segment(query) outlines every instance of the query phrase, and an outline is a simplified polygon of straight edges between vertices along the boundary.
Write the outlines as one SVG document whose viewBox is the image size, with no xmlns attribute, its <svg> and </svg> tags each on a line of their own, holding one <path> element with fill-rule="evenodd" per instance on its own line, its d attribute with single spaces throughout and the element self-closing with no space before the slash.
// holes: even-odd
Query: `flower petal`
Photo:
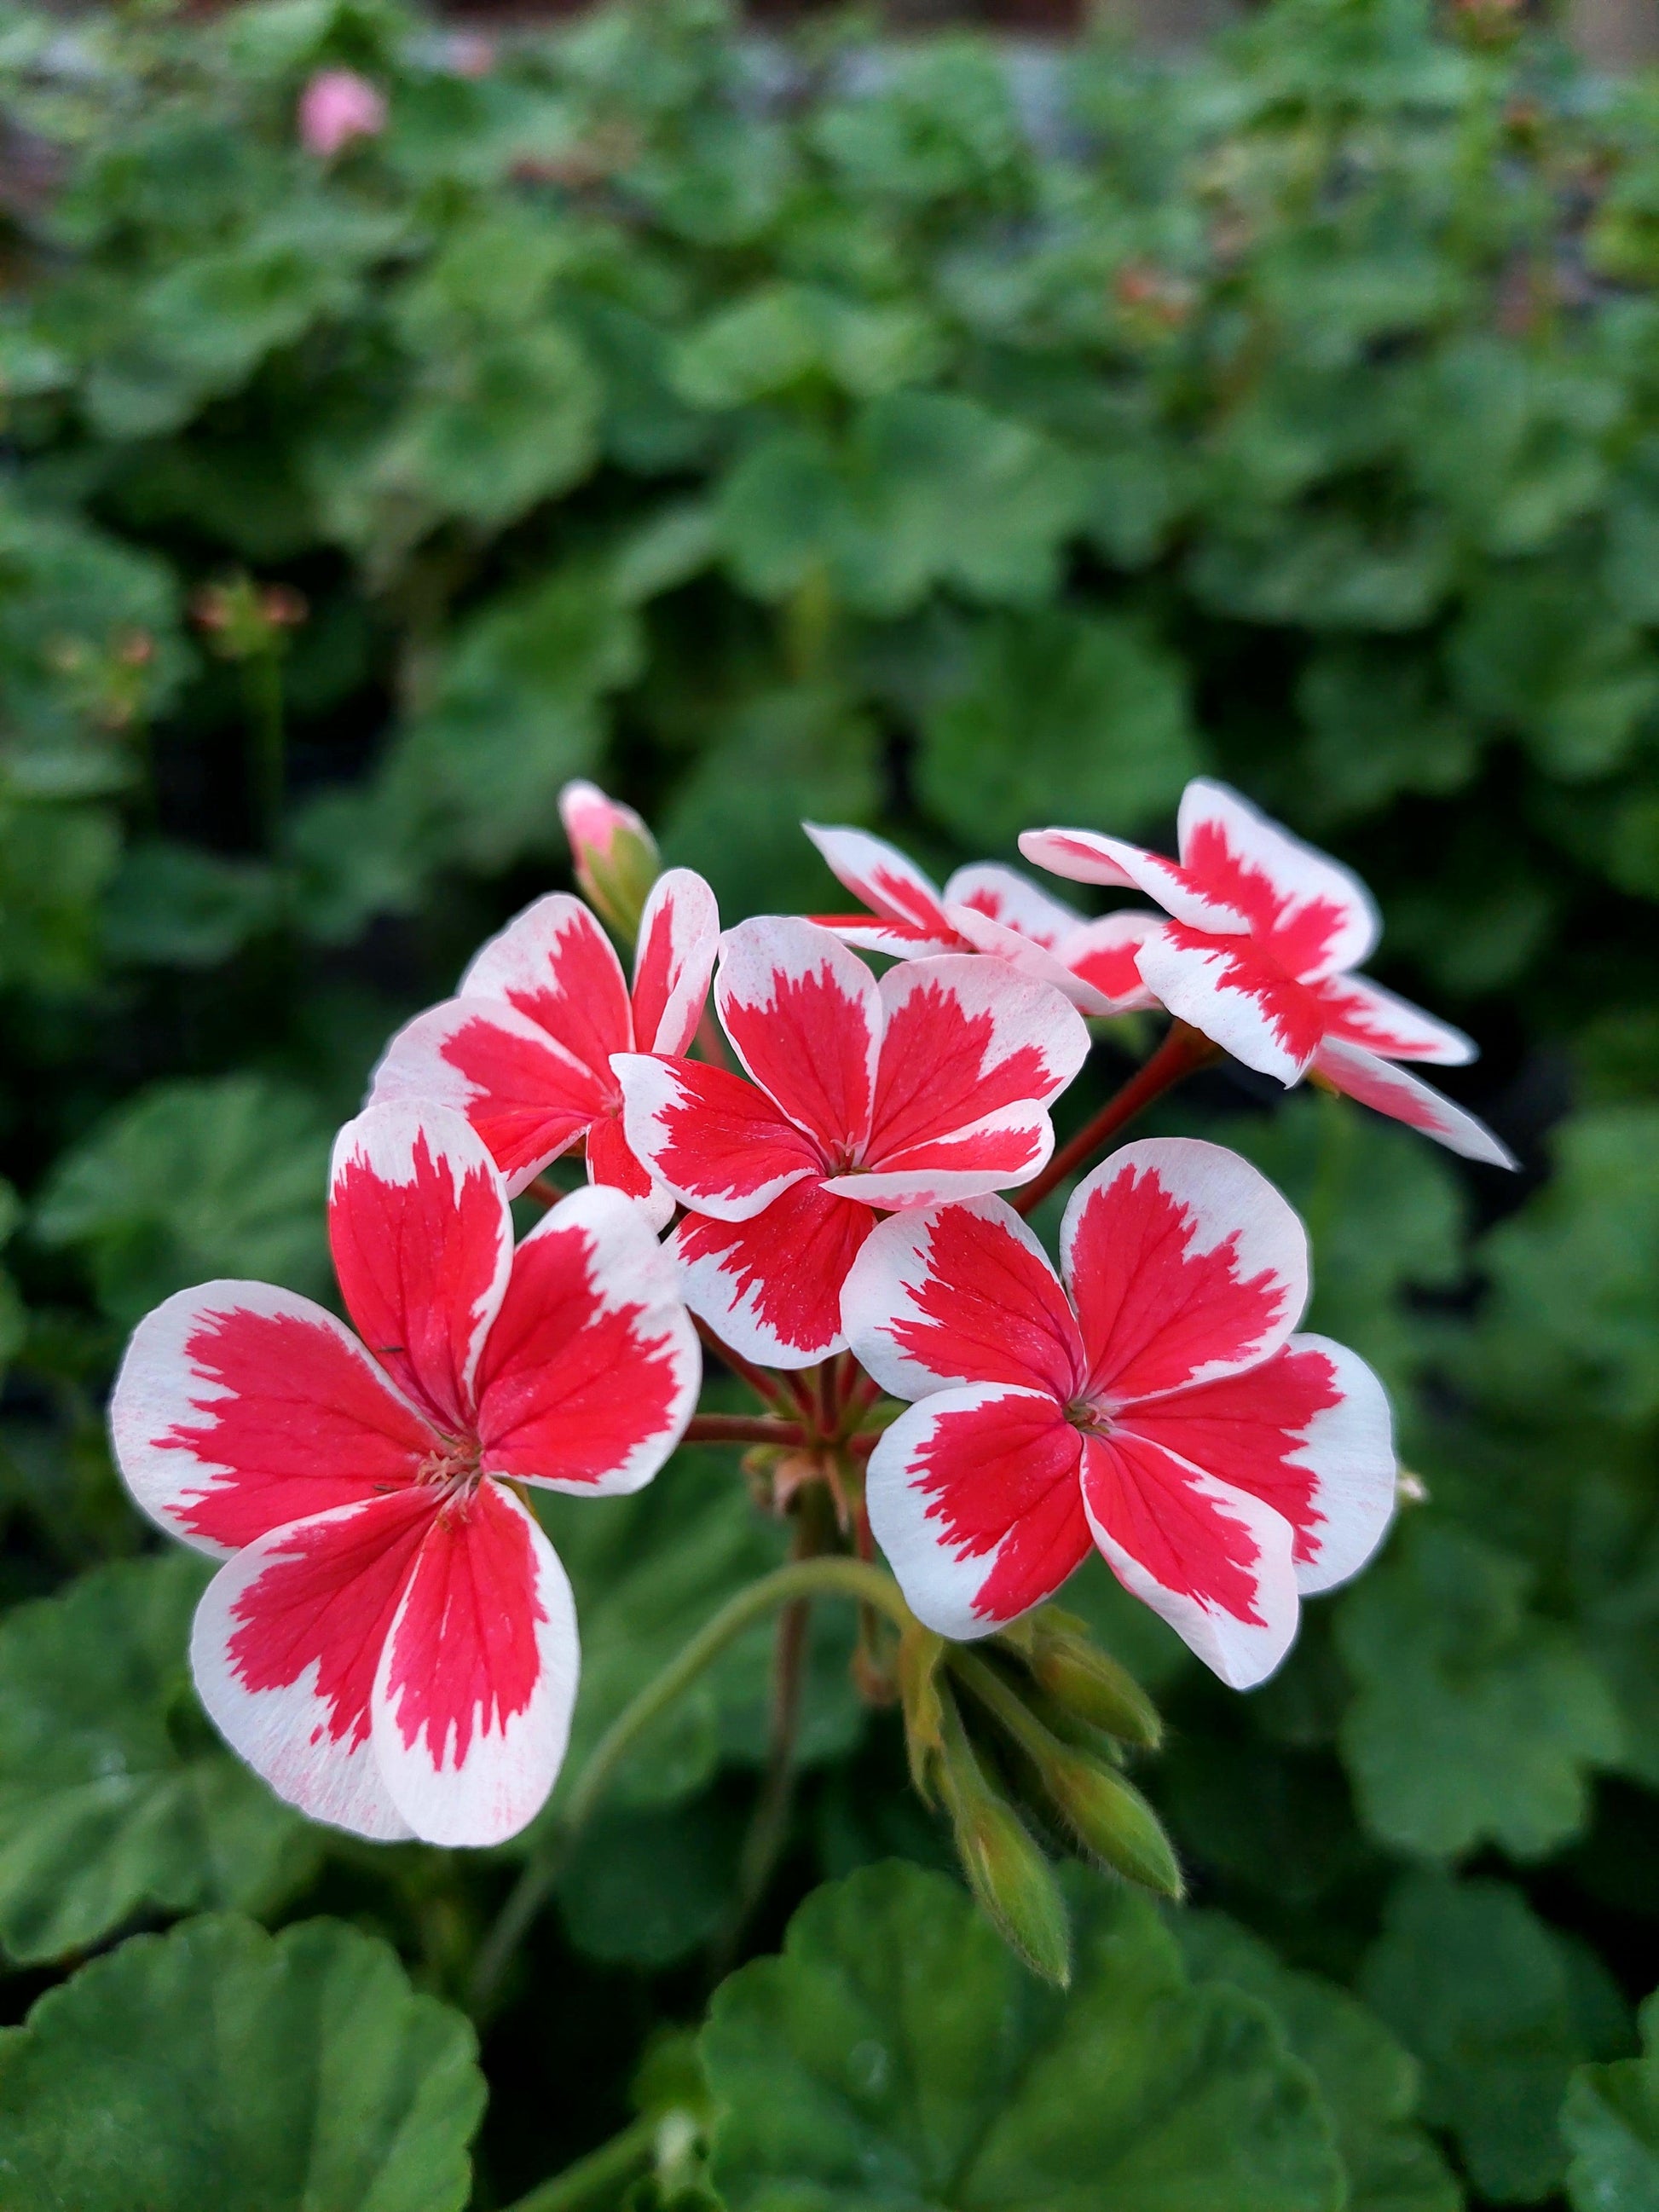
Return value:
<svg viewBox="0 0 1659 2212">
<path fill-rule="evenodd" d="M 1033 863 L 1062 878 L 1112 887 L 1138 888 L 1158 902 L 1168 914 L 1194 927 L 1217 933 L 1244 933 L 1249 926 L 1245 914 L 1197 884 L 1179 864 L 1125 841 L 1079 829 L 1048 829 L 1023 833 L 1019 841 L 1021 852 Z"/>
<path fill-rule="evenodd" d="M 471 1425 L 473 1376 L 479 1352 L 505 1291 L 512 1260 L 512 1222 L 503 1182 L 482 1140 L 461 1116 L 448 1109 L 401 1104 L 372 1105 L 340 1131 L 334 1149 L 329 1210 L 330 1243 L 345 1304 L 369 1352 L 443 1433 L 459 1436 Z"/>
<path fill-rule="evenodd" d="M 970 1383 L 997 1381 L 1044 1390 L 1064 1405 L 1082 1388 L 1086 1365 L 1078 1328 L 1058 1276 L 1035 1235 L 1004 1200 L 985 1198 L 902 1214 L 879 1223 L 853 1263 L 842 1295 L 842 1317 L 850 1348 L 884 1390 L 908 1399 Z"/>
<path fill-rule="evenodd" d="M 643 1055 L 617 1054 L 613 1065 L 624 1097 L 623 1127 L 629 1148 L 651 1175 L 682 1203 L 724 1220 L 745 1220 L 763 1212 L 789 1186 L 823 1174 L 821 1149 L 782 1114 L 763 1091 L 726 1070 L 684 1059 L 671 1060 Z"/>
<path fill-rule="evenodd" d="M 191 1642 L 191 1670 L 204 1707 L 228 1741 L 281 1797 L 314 1818 L 382 1841 L 412 1832 L 390 1797 L 371 1746 L 371 1699 L 376 1669 L 409 1575 L 434 1518 L 434 1494 L 422 1485 L 271 1529 L 222 1568 L 198 1605 Z"/>
<path fill-rule="evenodd" d="M 1014 870 L 996 863 L 975 863 L 956 869 L 945 884 L 943 902 L 948 915 L 952 907 L 962 907 L 981 918 L 999 925 L 1051 951 L 1083 923 L 1085 917 Z"/>
<path fill-rule="evenodd" d="M 1097 1017 L 1124 1010 L 1109 996 L 1073 973 L 1060 955 L 1003 923 L 961 904 L 948 909 L 964 938 L 981 954 L 1001 961 L 1017 974 L 1059 991 L 1085 1017 Z M 1139 979 L 1131 954 L 1127 963 L 1133 989 L 1152 1004 Z"/>
<path fill-rule="evenodd" d="M 1359 975 L 1344 975 L 1331 978 L 1319 987 L 1318 997 L 1325 1015 L 1327 1036 L 1390 1058 L 1446 1065 L 1464 1065 L 1478 1056 L 1478 1049 L 1469 1036 Z"/>
<path fill-rule="evenodd" d="M 1515 1156 L 1484 1123 L 1416 1076 L 1359 1047 L 1328 1037 L 1313 1063 L 1316 1073 L 1336 1089 L 1363 1103 L 1430 1136 L 1462 1156 L 1485 1164 L 1514 1170 L 1520 1164 Z"/>
<path fill-rule="evenodd" d="M 809 1365 L 845 1346 L 840 1306 L 845 1277 L 876 1219 L 869 1208 L 823 1191 L 815 1181 L 787 1188 L 761 1215 L 736 1225 L 695 1213 L 682 1220 L 667 1246 L 678 1262 L 681 1294 L 688 1305 L 740 1355 L 761 1364 L 791 1369 Z"/>
<path fill-rule="evenodd" d="M 1368 889 L 1350 870 L 1284 830 L 1224 784 L 1196 778 L 1184 790 L 1177 822 L 1182 868 L 1204 893 L 1245 915 L 1254 934 L 1260 934 L 1287 973 L 1310 982 L 1358 964 L 1374 947 L 1381 930 L 1377 912 Z"/>
<path fill-rule="evenodd" d="M 372 1745 L 390 1796 L 413 1832 L 428 1843 L 483 1846 L 501 1842 L 523 1828 L 545 1802 L 564 1756 L 580 1664 L 575 1613 L 568 1578 L 531 1512 L 510 1492 L 488 1480 L 439 1513 L 418 1553 L 381 1654 L 372 1696 Z"/>
<path fill-rule="evenodd" d="M 1254 1367 L 1283 1346 L 1305 1305 L 1310 1287 L 1307 1233 L 1290 1205 L 1254 1166 L 1223 1147 L 1196 1139 L 1154 1138 L 1125 1145 L 1083 1180 L 1067 1205 L 1060 1235 L 1062 1268 L 1078 1316 L 1090 1368 L 1089 1392 L 1119 1407 Z"/>
<path fill-rule="evenodd" d="M 1388 1399 L 1378 1379 L 1356 1354 L 1323 1337 L 1298 1334 L 1270 1359 L 1253 1370 L 1126 1410 L 1116 1434 L 1133 1433 L 1273 1506 L 1291 1525 L 1297 1586 L 1304 1595 L 1334 1587 L 1356 1573 L 1379 1545 L 1394 1511 L 1397 1470 Z"/>
<path fill-rule="evenodd" d="M 375 1071 L 368 1103 L 441 1106 L 464 1114 L 484 1142 L 506 1181 L 509 1195 L 518 1195 L 549 1163 L 580 1139 L 591 1122 L 614 1103 L 616 1092 L 607 1069 L 602 1079 L 556 1042 L 540 1025 L 500 999 L 456 998 L 427 1010 L 396 1033 Z"/>
<path fill-rule="evenodd" d="M 1158 1613 L 1222 1680 L 1238 1690 L 1255 1686 L 1273 1672 L 1295 1639 L 1299 1610 L 1291 1526 L 1272 1506 L 1184 1462 L 1151 1442 L 1121 1432 L 1084 1440 L 1081 1495 L 1094 1540 L 1123 1586 Z"/>
<path fill-rule="evenodd" d="M 830 932 L 798 918 L 765 916 L 738 924 L 723 939 L 715 991 L 721 1022 L 743 1066 L 782 1112 L 830 1154 L 861 1148 L 868 1134 L 881 1033 L 881 1005 L 874 980 L 860 960 Z"/>
<path fill-rule="evenodd" d="M 1060 957 L 1079 984 L 1090 988 L 1109 1002 L 1108 1012 L 1117 1012 L 1148 1008 L 1158 1003 L 1141 975 L 1138 958 L 1142 948 L 1168 927 L 1159 916 L 1141 909 L 1126 909 L 1085 925 L 1063 943 Z"/>
<path fill-rule="evenodd" d="M 884 1432 L 869 1462 L 866 1494 L 872 1529 L 917 1618 L 940 1635 L 963 1641 L 990 1633 L 1049 1598 L 1087 1555 L 1091 1540 L 1077 1480 L 1081 1439 L 1051 1395 L 1002 1383 L 981 1383 L 936 1393 L 909 1409 Z"/>
<path fill-rule="evenodd" d="M 586 1145 L 586 1168 L 590 1184 L 618 1191 L 630 1198 L 640 1209 L 649 1227 L 655 1232 L 665 1227 L 677 1206 L 673 1194 L 654 1181 L 628 1144 L 619 1113 L 599 1116 L 588 1128 Z"/>
<path fill-rule="evenodd" d="M 1037 1108 L 1015 1106 L 943 1139 L 897 1156 L 896 1164 L 823 1179 L 823 1189 L 882 1211 L 897 1211 L 976 1198 L 994 1190 L 1013 1188 L 1031 1180 L 1045 1166 L 1053 1149 L 1053 1128 L 1046 1112 Z"/>
<path fill-rule="evenodd" d="M 585 902 L 568 894 L 556 892 L 536 900 L 478 951 L 462 976 L 457 996 L 503 1000 L 542 1028 L 603 1083 L 612 1052 L 630 1049 L 635 1042 L 629 991 L 618 959 L 601 925 Z"/>
<path fill-rule="evenodd" d="M 127 1348 L 111 1400 L 110 1419 L 115 1456 L 126 1484 L 143 1509 L 172 1534 L 222 1557 L 289 1522 L 410 1484 L 436 1441 L 431 1430 L 342 1323 L 309 1299 L 266 1284 L 219 1281 L 177 1293 L 143 1320 Z"/>
<path fill-rule="evenodd" d="M 1316 993 L 1289 976 L 1255 939 L 1207 935 L 1172 921 L 1141 947 L 1136 962 L 1143 981 L 1164 1006 L 1246 1065 L 1288 1085 L 1299 1079 L 1317 1051 L 1325 1030 L 1325 1016 Z"/>
<path fill-rule="evenodd" d="M 997 1142 L 1007 1115 L 1022 1133 L 1036 1132 L 1051 1100 L 1073 1079 L 1087 1054 L 1090 1037 L 1080 1016 L 1057 992 L 975 956 L 957 956 L 904 964 L 889 970 L 879 984 L 884 1026 L 873 1113 L 861 1164 L 867 1170 L 896 1173 L 938 1166 L 959 1173 L 972 1172 L 982 1152 L 987 1188 L 1036 1174 L 1048 1149 Z M 1019 1151 L 1027 1151 L 1029 1164 L 1018 1168 Z"/>
<path fill-rule="evenodd" d="M 684 1053 L 695 1035 L 705 1007 L 720 937 L 719 906 L 708 884 L 693 871 L 678 867 L 665 872 L 654 884 L 641 916 L 635 961 L 632 1000 L 633 1040 L 642 1051 L 674 1055 Z"/>
<path fill-rule="evenodd" d="M 848 827 L 825 827 L 805 822 L 801 825 L 837 879 L 870 908 L 873 915 L 892 927 L 881 934 L 896 937 L 905 957 L 958 950 L 957 936 L 945 918 L 939 894 L 927 876 L 896 848 L 865 832 Z M 813 917 L 853 943 L 869 933 L 867 916 L 834 917 Z M 896 947 L 884 943 L 866 948 L 890 951 Z"/>
<path fill-rule="evenodd" d="M 590 1495 L 632 1492 L 649 1480 L 677 1443 L 695 1407 L 702 1371 L 697 1339 L 680 1297 L 676 1268 L 633 1202 L 615 1190 L 590 1187 L 562 1199 L 518 1247 L 507 1291 L 480 1360 L 477 1379 L 478 1428 L 484 1472 Z"/>
</svg>

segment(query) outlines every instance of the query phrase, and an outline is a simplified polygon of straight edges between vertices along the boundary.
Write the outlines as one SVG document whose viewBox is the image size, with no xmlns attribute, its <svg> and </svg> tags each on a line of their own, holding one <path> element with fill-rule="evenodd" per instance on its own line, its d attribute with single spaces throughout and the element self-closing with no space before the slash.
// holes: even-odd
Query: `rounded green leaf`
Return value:
<svg viewBox="0 0 1659 2212">
<path fill-rule="evenodd" d="M 448 2008 L 413 1990 L 390 1948 L 341 1923 L 317 1919 L 272 1937 L 240 1917 L 196 1918 L 164 1936 L 137 1937 L 41 1997 L 22 2027 L 0 2039 L 0 2212 L 460 2212 L 471 2186 L 467 2147 L 485 2098 L 471 2026 Z"/>
<path fill-rule="evenodd" d="M 1402 1881 L 1390 1898 L 1382 1935 L 1366 1958 L 1361 1977 L 1363 1994 L 1425 2066 L 1424 2117 L 1454 2130 L 1469 2173 L 1482 2194 L 1502 2203 L 1537 2201 L 1559 2182 L 1566 2160 L 1557 2117 L 1570 2072 L 1583 2059 L 1610 2056 L 1626 2045 L 1627 2025 L 1617 1990 L 1591 1953 L 1540 1921 L 1519 1891 L 1504 1883 L 1424 1874 Z"/>
<path fill-rule="evenodd" d="M 1267 2010 L 1235 1989 L 1192 1987 L 1154 1908 L 1126 1893 L 1078 1883 L 1081 1923 L 1075 1981 L 1064 1996 L 1026 1974 L 954 1881 L 912 1865 L 888 1862 L 818 1890 L 794 1917 L 781 1955 L 745 1966 L 716 1993 L 702 2045 L 711 2085 L 724 2110 L 714 2147 L 713 2179 L 734 2212 L 1338 2212 L 1345 2185 L 1329 2119 L 1309 2072 L 1288 2052 Z"/>
<path fill-rule="evenodd" d="M 1571 2153 L 1566 2179 L 1567 2193 L 1576 2212 L 1659 2212 L 1659 1994 L 1649 1998 L 1641 2013 L 1644 2047 L 1641 2057 L 1579 2068 L 1570 2083 L 1561 2117 L 1561 2129 Z"/>
<path fill-rule="evenodd" d="M 1170 1924 L 1195 1980 L 1227 1982 L 1258 1998 L 1273 2011 L 1291 2049 L 1311 2069 L 1332 2113 L 1348 2179 L 1347 2212 L 1458 2212 L 1462 2195 L 1431 2139 L 1413 2124 L 1420 2081 L 1416 2063 L 1373 2013 L 1345 1990 L 1317 1976 L 1287 1968 L 1264 1942 L 1221 1913 L 1199 1911 L 1174 1915 Z"/>
<path fill-rule="evenodd" d="M 1173 806 L 1186 780 L 1199 766 L 1177 664 L 1136 626 L 1121 620 L 1051 608 L 1030 614 L 1006 616 L 988 625 L 975 639 L 964 684 L 928 720 L 921 767 L 921 787 L 927 805 L 973 850 L 1012 845 L 1022 830 L 1045 822 L 1110 823 L 1130 829 Z"/>
<path fill-rule="evenodd" d="M 177 1553 L 96 1569 L 57 1595 L 16 1607 L 0 1626 L 0 1945 L 18 1961 L 54 1959 L 96 1942 L 141 1910 L 181 1912 L 218 1905 L 260 1910 L 304 1879 L 317 1859 L 316 1833 L 222 1746 L 197 1705 L 185 1662 L 191 1620 L 208 1571 L 195 1555 Z"/>
</svg>

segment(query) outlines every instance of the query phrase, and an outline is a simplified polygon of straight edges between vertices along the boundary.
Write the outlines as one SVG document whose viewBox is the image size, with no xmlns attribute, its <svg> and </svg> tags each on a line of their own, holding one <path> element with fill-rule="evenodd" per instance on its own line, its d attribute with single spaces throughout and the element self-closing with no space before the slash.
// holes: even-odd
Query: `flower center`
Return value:
<svg viewBox="0 0 1659 2212">
<path fill-rule="evenodd" d="M 418 1481 L 442 1489 L 447 1496 L 469 1494 L 481 1479 L 479 1462 L 481 1447 L 476 1438 L 444 1440 L 421 1462 L 416 1473 Z"/>
<path fill-rule="evenodd" d="M 1103 1402 L 1079 1398 L 1069 1402 L 1065 1410 L 1065 1416 L 1068 1422 L 1085 1435 L 1108 1437 L 1113 1432 L 1114 1419 L 1111 1408 Z"/>
</svg>

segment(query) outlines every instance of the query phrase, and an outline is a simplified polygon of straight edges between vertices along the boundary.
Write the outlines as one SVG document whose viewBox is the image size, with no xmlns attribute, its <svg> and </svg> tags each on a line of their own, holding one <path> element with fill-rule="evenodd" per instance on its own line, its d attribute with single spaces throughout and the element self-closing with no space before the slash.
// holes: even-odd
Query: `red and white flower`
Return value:
<svg viewBox="0 0 1659 2212">
<path fill-rule="evenodd" d="M 714 996 L 726 1034 L 753 1082 L 697 1061 L 617 1055 L 629 1142 L 655 1177 L 691 1211 L 672 1237 L 687 1303 L 744 1356 L 778 1367 L 804 1367 L 842 1347 L 840 1292 L 848 1267 L 881 1212 L 918 1206 L 1023 1183 L 1041 1170 L 1053 1147 L 1048 1106 L 1080 1067 L 1089 1044 L 1084 1022 L 1059 994 L 980 957 L 947 957 L 908 962 L 877 980 L 835 935 L 804 919 L 767 917 L 739 924 L 723 940 Z"/>
<path fill-rule="evenodd" d="M 650 1176 L 629 1147 L 621 1125 L 622 1095 L 611 1065 L 613 1054 L 635 1051 L 678 1054 L 688 1046 L 702 1015 L 720 935 L 714 894 L 692 871 L 672 870 L 658 878 L 645 908 L 637 943 L 631 994 L 611 943 L 590 908 L 568 894 L 550 894 L 535 902 L 478 951 L 462 978 L 457 996 L 421 1013 L 394 1036 L 374 1075 L 369 1103 L 433 1103 L 462 1112 L 482 1137 L 515 1196 L 551 1161 L 585 1140 L 589 1181 L 616 1187 L 643 1203 L 654 1228 L 666 1224 L 673 1200 Z"/>
<path fill-rule="evenodd" d="M 979 951 L 1000 958 L 1021 973 L 1058 989 L 1086 1016 L 1107 1016 L 1157 1004 L 1138 973 L 1134 954 L 1146 935 L 1159 926 L 1155 915 L 1130 910 L 1091 921 L 1015 872 L 994 862 L 957 868 L 940 892 L 921 870 L 897 848 L 861 830 L 802 824 L 838 880 L 866 902 L 871 915 L 816 915 L 813 919 L 855 947 L 902 958 Z"/>
<path fill-rule="evenodd" d="M 1227 1150 L 1194 1139 L 1152 1139 L 1127 1145 L 1084 1179 L 1067 1207 L 1061 1234 L 1063 1281 L 1024 1223 L 1000 1199 L 940 1207 L 884 1222 L 866 1242 L 844 1287 L 844 1316 L 852 1349 L 884 1389 L 916 1402 L 884 1434 L 868 1462 L 870 1523 L 919 1619 L 958 1640 L 991 1632 L 1050 1596 L 1096 1546 L 1124 1586 L 1160 1613 L 1224 1681 L 1247 1688 L 1273 1672 L 1294 1639 L 1300 1594 L 1326 1589 L 1355 1573 L 1377 1545 L 1392 1512 L 1395 1477 L 1389 1409 L 1381 1384 L 1355 1354 L 1319 1335 L 1291 1334 L 1309 1295 L 1307 1237 L 1293 1210 L 1255 1169 Z"/>
<path fill-rule="evenodd" d="M 1035 863 L 1070 879 L 1140 890 L 1158 902 L 1169 919 L 1152 927 L 1135 954 L 1139 974 L 1158 1001 L 1246 1065 L 1292 1085 L 1308 1073 L 1474 1159 L 1513 1168 L 1514 1158 L 1484 1124 L 1395 1062 L 1464 1064 L 1476 1048 L 1465 1035 L 1352 971 L 1376 945 L 1381 926 L 1369 891 L 1351 872 L 1273 823 L 1225 786 L 1200 779 L 1187 785 L 1179 811 L 1179 862 L 1117 839 L 1074 828 L 1026 832 L 1020 848 Z"/>
<path fill-rule="evenodd" d="M 340 1287 L 358 1335 L 311 1301 L 267 1284 L 221 1281 L 178 1293 L 139 1325 L 118 1377 L 110 1417 L 118 1467 L 140 1505 L 170 1534 L 227 1561 L 200 1601 L 191 1641 L 192 1671 L 207 1710 L 233 1746 L 281 1796 L 313 1817 L 372 1838 L 490 1844 L 521 1829 L 547 1797 L 563 1756 L 580 1663 L 572 1593 L 556 1556 L 515 1487 L 526 1483 L 592 1497 L 631 1491 L 649 1480 L 685 1429 L 700 1382 L 700 1353 L 668 1260 L 635 1206 L 613 1190 L 583 1188 L 558 1203 L 515 1250 L 505 1185 L 479 1138 L 453 1113 L 373 1107 L 342 1131 L 335 1152 L 328 1220 Z"/>
</svg>

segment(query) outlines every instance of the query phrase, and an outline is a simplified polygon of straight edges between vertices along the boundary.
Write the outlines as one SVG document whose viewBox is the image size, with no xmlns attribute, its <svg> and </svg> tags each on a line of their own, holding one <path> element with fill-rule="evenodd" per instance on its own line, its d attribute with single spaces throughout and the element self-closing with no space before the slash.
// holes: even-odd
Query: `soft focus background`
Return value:
<svg viewBox="0 0 1659 2212">
<path fill-rule="evenodd" d="M 1048 50 L 958 33 L 891 41 L 861 18 L 747 35 L 710 0 L 659 0 L 539 33 L 437 27 L 365 0 L 281 0 L 218 17 L 0 15 L 0 2004 L 12 2021 L 92 1950 L 209 1907 L 283 1922 L 332 1912 L 391 1938 L 418 1985 L 457 2002 L 517 1862 L 351 1846 L 290 1820 L 204 1732 L 183 1671 L 196 1566 L 157 1554 L 110 1471 L 100 1408 L 125 1330 L 173 1288 L 225 1273 L 329 1294 L 320 1200 L 326 1149 L 392 1027 L 450 986 L 479 939 L 568 871 L 554 798 L 568 776 L 596 775 L 714 883 L 726 915 L 833 902 L 799 817 L 878 825 L 940 871 L 1054 820 L 1165 841 L 1184 779 L 1217 772 L 1367 876 L 1387 919 L 1378 976 L 1474 1031 L 1484 1057 L 1448 1083 L 1524 1156 L 1520 1178 L 1480 1171 L 1347 1105 L 1218 1073 L 1159 1117 L 1242 1147 L 1306 1211 L 1319 1255 L 1315 1320 L 1382 1369 L 1428 1497 L 1353 1590 L 1314 1604 L 1284 1674 L 1241 1700 L 1090 1571 L 1076 1599 L 1166 1705 L 1172 1746 L 1141 1771 L 1191 1871 L 1190 1971 L 1224 1954 L 1328 2068 L 1352 2203 L 1387 2212 L 1529 2203 L 1634 2212 L 1659 2200 L 1630 2142 L 1659 2143 L 1656 2074 L 1573 2075 L 1637 2049 L 1634 2007 L 1659 1978 L 1659 82 L 1589 73 L 1572 45 L 1504 0 L 1278 0 L 1220 44 L 1162 58 L 1104 30 Z M 623 2124 L 640 2054 L 819 1882 L 889 1853 L 945 1864 L 946 1844 L 906 1792 L 896 1723 L 852 1699 L 845 1621 L 823 1622 L 788 1857 L 758 1914 L 733 1918 L 733 1872 L 765 1738 L 764 1634 L 742 1649 L 653 1748 L 568 1869 L 483 2037 L 489 2087 L 473 2203 L 497 2205 Z M 755 1518 L 732 1460 L 696 1451 L 636 1500 L 549 1513 L 578 1587 L 588 1661 L 578 1747 L 785 1535 Z M 303 88 L 340 68 L 375 88 L 356 137 L 301 143 Z M 1061 1110 L 1080 1121 L 1146 1037 L 1115 1034 Z M 1297 1980 L 1210 1915 L 1223 1910 L 1321 1983 Z M 0 2051 L 0 2151 L 25 2123 Z"/>
</svg>

